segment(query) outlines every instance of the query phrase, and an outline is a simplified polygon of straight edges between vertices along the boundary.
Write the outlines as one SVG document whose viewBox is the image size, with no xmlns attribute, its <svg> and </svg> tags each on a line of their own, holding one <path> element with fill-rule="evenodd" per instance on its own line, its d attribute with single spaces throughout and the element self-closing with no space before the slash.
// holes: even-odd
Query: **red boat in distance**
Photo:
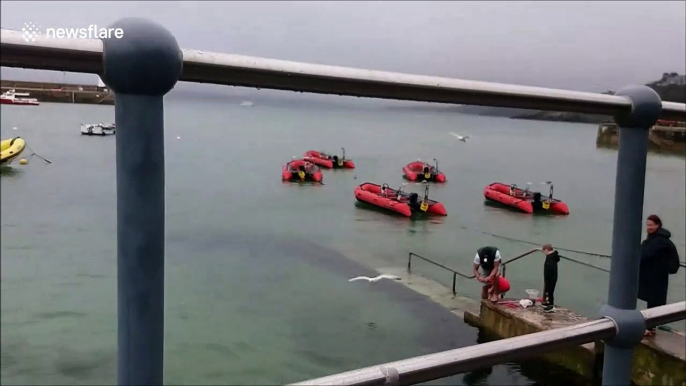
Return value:
<svg viewBox="0 0 686 386">
<path fill-rule="evenodd" d="M 315 165 L 304 160 L 293 160 L 283 166 L 282 173 L 282 180 L 285 181 L 310 182 L 322 182 L 323 178 L 322 171 Z"/>
<path fill-rule="evenodd" d="M 489 185 L 484 188 L 484 195 L 486 199 L 508 205 L 528 213 L 547 213 L 565 215 L 569 214 L 568 206 L 563 201 L 553 198 L 553 186 L 551 182 L 546 182 L 550 187 L 549 197 L 543 197 L 541 193 L 529 191 L 529 188 L 523 189 L 519 188 L 515 185 L 509 185 L 497 182 Z"/>
<path fill-rule="evenodd" d="M 428 198 L 429 184 L 425 184 L 425 192 L 422 200 L 417 193 L 409 193 L 405 192 L 403 187 L 397 190 L 392 189 L 386 184 L 380 185 L 367 182 L 360 185 L 355 189 L 354 193 L 357 200 L 377 207 L 409 217 L 416 213 L 431 214 L 441 216 L 447 216 L 447 212 L 442 203 Z"/>
<path fill-rule="evenodd" d="M 332 169 L 354 169 L 355 165 L 352 160 L 346 159 L 345 154 L 345 150 L 346 149 L 342 148 L 342 157 L 340 158 L 336 155 L 330 155 L 326 153 L 318 151 L 312 150 L 306 152 L 303 159 L 309 162 L 311 162 L 321 167 Z"/>
<path fill-rule="evenodd" d="M 434 158 L 435 166 L 419 160 L 410 163 L 403 167 L 404 178 L 410 181 L 422 182 L 425 181 L 442 183 L 446 181 L 446 175 L 438 170 L 438 161 Z"/>
</svg>

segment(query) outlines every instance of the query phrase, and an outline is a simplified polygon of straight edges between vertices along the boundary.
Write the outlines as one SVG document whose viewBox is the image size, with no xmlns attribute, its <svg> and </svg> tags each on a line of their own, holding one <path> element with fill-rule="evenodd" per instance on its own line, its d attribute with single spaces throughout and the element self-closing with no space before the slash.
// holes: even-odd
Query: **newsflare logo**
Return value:
<svg viewBox="0 0 686 386">
<path fill-rule="evenodd" d="M 27 42 L 35 42 L 36 38 L 41 35 L 40 28 L 36 23 L 32 23 L 28 22 L 30 23 L 24 23 L 24 27 L 22 29 L 22 33 L 23 39 Z"/>
<path fill-rule="evenodd" d="M 50 38 L 65 39 L 77 38 L 86 39 L 103 39 L 114 38 L 121 39 L 125 32 L 120 28 L 100 28 L 96 25 L 92 24 L 84 28 L 45 28 L 45 35 Z M 27 42 L 35 42 L 38 37 L 42 35 L 41 28 L 37 23 L 29 22 L 24 24 L 22 31 L 22 37 Z"/>
</svg>

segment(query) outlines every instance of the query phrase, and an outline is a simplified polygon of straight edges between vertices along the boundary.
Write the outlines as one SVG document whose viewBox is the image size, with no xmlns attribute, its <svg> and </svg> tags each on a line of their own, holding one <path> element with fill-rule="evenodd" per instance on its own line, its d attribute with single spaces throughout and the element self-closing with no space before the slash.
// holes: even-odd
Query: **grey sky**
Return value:
<svg viewBox="0 0 686 386">
<path fill-rule="evenodd" d="M 610 2 L 259 2 L 141 2 L 127 1 L 113 2 L 79 1 L 75 2 L 1 1 L 1 28 L 21 29 L 24 22 L 36 22 L 42 27 L 85 27 L 93 23 L 104 27 L 120 18 L 128 16 L 148 17 L 162 24 L 176 36 L 181 47 L 290 60 L 461 78 L 591 91 L 601 91 L 657 79 L 664 72 L 686 73 L 686 7 L 683 1 L 661 2 L 614 1 Z M 3 69 L 3 78 L 27 78 L 27 72 Z"/>
</svg>

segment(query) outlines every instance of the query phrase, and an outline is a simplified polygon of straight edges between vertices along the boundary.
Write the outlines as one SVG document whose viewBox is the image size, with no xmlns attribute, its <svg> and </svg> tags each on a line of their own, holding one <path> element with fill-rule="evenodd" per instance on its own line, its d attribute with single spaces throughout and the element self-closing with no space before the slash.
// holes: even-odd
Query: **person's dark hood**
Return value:
<svg viewBox="0 0 686 386">
<path fill-rule="evenodd" d="M 661 227 L 662 228 L 658 228 L 654 233 L 654 236 L 658 236 L 667 238 L 668 240 L 671 236 L 671 232 L 666 229 Z"/>
</svg>

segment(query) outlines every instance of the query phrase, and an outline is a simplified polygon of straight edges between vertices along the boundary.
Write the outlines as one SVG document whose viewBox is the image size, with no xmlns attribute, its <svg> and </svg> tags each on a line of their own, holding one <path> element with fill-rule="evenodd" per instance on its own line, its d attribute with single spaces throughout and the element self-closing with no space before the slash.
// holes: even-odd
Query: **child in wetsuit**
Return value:
<svg viewBox="0 0 686 386">
<path fill-rule="evenodd" d="M 544 286 L 542 304 L 541 304 L 545 312 L 554 312 L 554 293 L 558 275 L 558 263 L 560 259 L 558 252 L 553 249 L 552 245 L 547 244 L 542 247 L 542 250 L 546 256 L 544 266 Z"/>
</svg>

